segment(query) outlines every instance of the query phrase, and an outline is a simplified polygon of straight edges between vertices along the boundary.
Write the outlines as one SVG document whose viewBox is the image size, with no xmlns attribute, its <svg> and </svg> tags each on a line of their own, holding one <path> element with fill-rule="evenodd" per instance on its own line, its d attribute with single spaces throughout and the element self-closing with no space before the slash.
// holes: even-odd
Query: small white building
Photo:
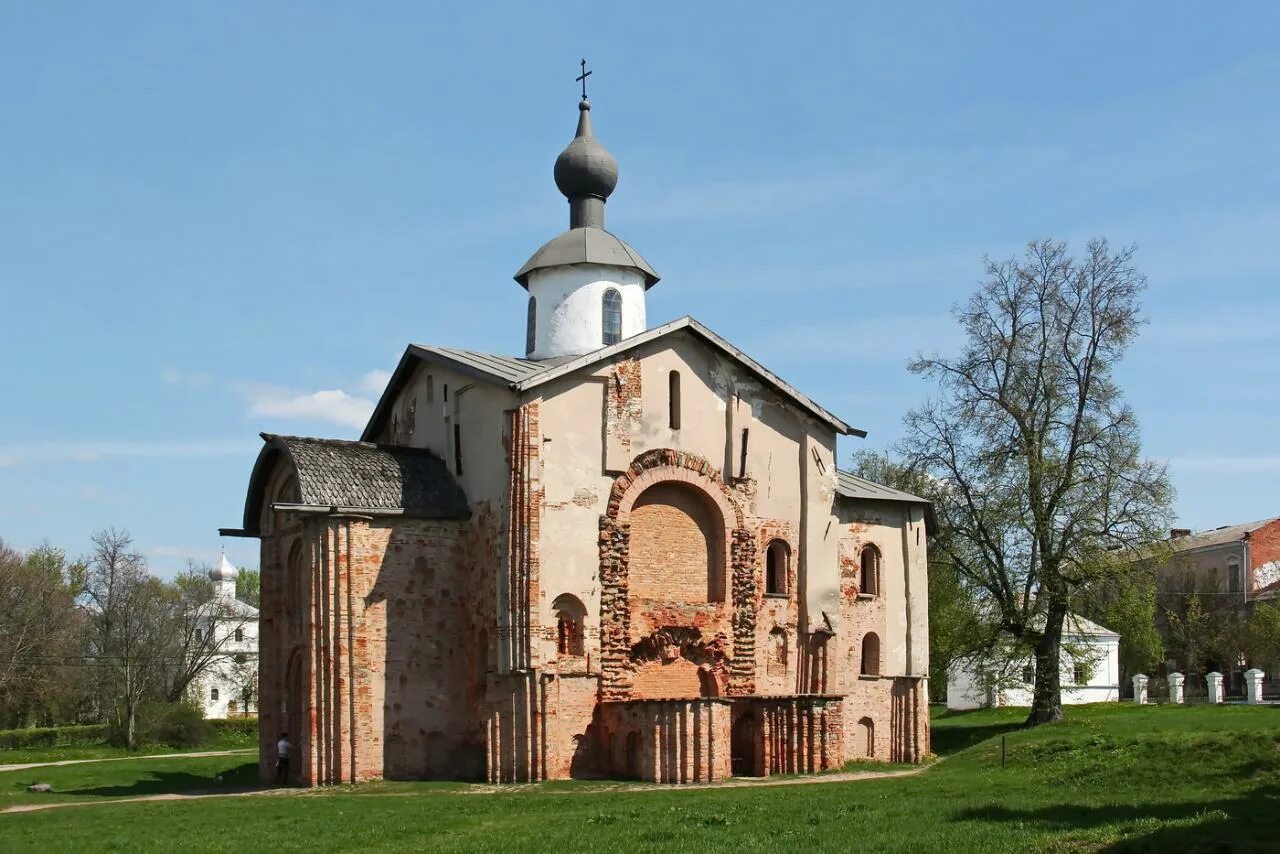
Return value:
<svg viewBox="0 0 1280 854">
<path fill-rule="evenodd" d="M 212 632 L 211 642 L 218 647 L 217 655 L 195 683 L 196 696 L 206 718 L 224 718 L 256 714 L 257 700 L 259 614 L 258 609 L 236 598 L 237 569 L 223 555 L 218 566 L 210 571 L 209 575 L 214 584 L 214 597 L 207 605 L 198 629 L 207 639 Z"/>
<path fill-rule="evenodd" d="M 1061 697 L 1063 704 L 1077 704 L 1119 701 L 1119 634 L 1075 614 L 1068 614 L 1063 632 L 1061 659 Z M 1034 661 L 1029 657 L 1023 661 L 998 664 L 981 660 L 972 660 L 954 665 L 948 674 L 947 707 L 951 710 L 965 710 L 995 706 L 1031 706 L 1033 693 Z"/>
</svg>

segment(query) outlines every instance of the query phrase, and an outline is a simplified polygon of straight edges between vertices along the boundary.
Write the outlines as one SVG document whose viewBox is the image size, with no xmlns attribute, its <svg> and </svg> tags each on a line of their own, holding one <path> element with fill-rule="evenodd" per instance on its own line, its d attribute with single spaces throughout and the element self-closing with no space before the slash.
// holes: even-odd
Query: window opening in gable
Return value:
<svg viewBox="0 0 1280 854">
<path fill-rule="evenodd" d="M 766 550 L 766 593 L 774 595 L 787 595 L 788 589 L 789 548 L 786 542 L 782 540 L 772 540 Z"/>
<path fill-rule="evenodd" d="M 681 379 L 678 371 L 672 370 L 669 374 L 669 429 L 680 429 L 681 423 Z"/>
</svg>

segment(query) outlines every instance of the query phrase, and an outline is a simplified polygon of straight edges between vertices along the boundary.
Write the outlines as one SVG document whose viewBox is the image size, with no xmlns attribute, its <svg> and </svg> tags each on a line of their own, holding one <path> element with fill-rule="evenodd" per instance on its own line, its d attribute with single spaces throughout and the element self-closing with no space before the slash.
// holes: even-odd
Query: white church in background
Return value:
<svg viewBox="0 0 1280 854">
<path fill-rule="evenodd" d="M 208 573 L 214 585 L 214 597 L 208 605 L 207 615 L 197 629 L 202 633 L 213 632 L 215 640 L 221 642 L 219 654 L 197 681 L 195 688 L 197 698 L 206 718 L 226 718 L 256 714 L 257 694 L 259 615 L 258 609 L 236 598 L 237 569 L 223 554 L 219 564 Z"/>
<path fill-rule="evenodd" d="M 1064 705 L 1119 701 L 1119 634 L 1074 614 L 1068 614 L 1063 630 L 1060 671 L 1061 681 L 1061 700 Z M 1006 670 L 1009 675 L 1002 679 L 993 678 L 991 665 L 981 661 L 958 662 L 948 672 L 947 707 L 951 710 L 966 710 L 996 706 L 1030 706 L 1032 702 L 1034 670 L 1033 661 L 1029 658 Z"/>
</svg>

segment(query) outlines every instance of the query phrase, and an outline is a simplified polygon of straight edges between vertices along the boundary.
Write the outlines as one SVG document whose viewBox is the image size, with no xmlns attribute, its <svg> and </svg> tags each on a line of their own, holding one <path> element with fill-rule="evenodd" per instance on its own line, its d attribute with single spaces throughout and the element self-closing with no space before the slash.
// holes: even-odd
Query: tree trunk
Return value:
<svg viewBox="0 0 1280 854">
<path fill-rule="evenodd" d="M 1036 659 L 1034 692 L 1031 710 L 1026 722 L 1027 727 L 1063 720 L 1060 679 L 1061 648 L 1061 635 L 1067 609 L 1065 599 L 1055 596 L 1050 600 L 1043 633 L 1036 646 Z"/>
<path fill-rule="evenodd" d="M 127 750 L 132 751 L 137 750 L 136 731 L 136 711 L 135 704 L 131 701 L 126 701 L 126 744 Z"/>
</svg>

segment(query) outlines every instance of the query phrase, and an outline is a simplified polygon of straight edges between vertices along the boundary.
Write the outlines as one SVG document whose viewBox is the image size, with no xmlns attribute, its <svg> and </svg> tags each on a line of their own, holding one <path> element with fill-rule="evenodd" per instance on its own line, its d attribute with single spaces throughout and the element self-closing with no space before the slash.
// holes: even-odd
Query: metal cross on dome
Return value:
<svg viewBox="0 0 1280 854">
<path fill-rule="evenodd" d="M 590 76 L 593 72 L 586 69 L 586 61 L 584 57 L 580 63 L 582 71 L 581 75 L 575 80 L 582 83 L 582 99 L 587 100 L 586 85 L 586 78 Z"/>
</svg>

